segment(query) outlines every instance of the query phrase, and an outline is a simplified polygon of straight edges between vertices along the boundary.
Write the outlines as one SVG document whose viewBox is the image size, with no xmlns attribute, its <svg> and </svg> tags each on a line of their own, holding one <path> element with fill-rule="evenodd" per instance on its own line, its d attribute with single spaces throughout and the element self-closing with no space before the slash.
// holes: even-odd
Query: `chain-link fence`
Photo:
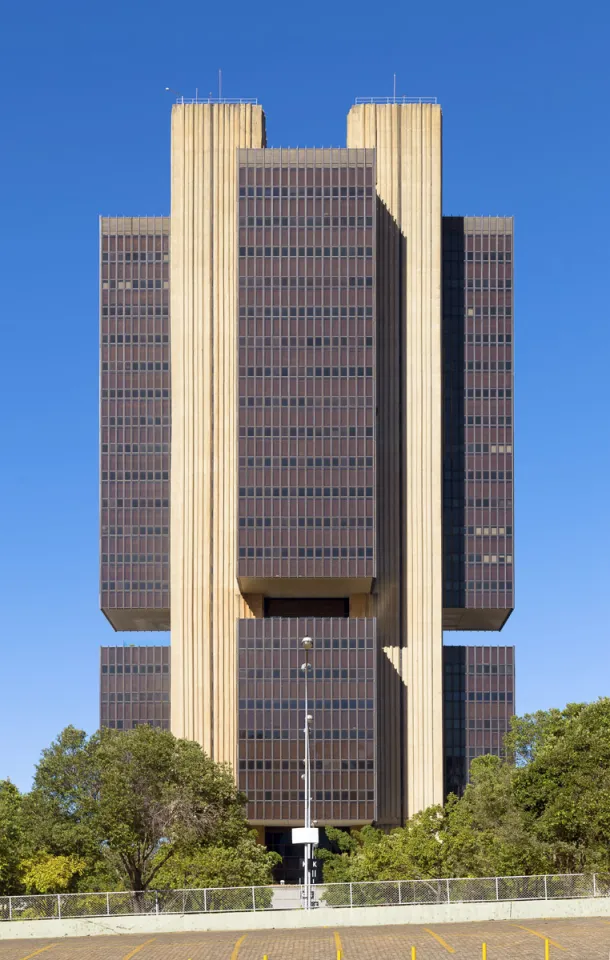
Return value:
<svg viewBox="0 0 610 960">
<path fill-rule="evenodd" d="M 304 908 L 303 887 L 279 885 L 136 892 L 110 892 L 0 897 L 0 920 L 61 919 L 81 917 L 200 913 L 300 909 Z M 314 887 L 313 904 L 317 907 L 339 908 L 344 907 L 416 905 L 519 900 L 544 900 L 610 896 L 610 874 L 569 874 L 532 876 L 383 881 L 321 884 Z"/>
</svg>

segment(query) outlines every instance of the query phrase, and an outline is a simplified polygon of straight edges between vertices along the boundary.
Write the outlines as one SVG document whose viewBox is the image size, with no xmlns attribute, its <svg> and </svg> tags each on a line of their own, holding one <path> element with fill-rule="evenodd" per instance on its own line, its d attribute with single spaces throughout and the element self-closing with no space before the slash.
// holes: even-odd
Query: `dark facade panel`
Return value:
<svg viewBox="0 0 610 960">
<path fill-rule="evenodd" d="M 375 222 L 376 214 L 374 152 L 358 150 L 249 151 L 239 152 L 239 407 L 238 574 L 240 581 L 282 578 L 356 578 L 371 580 L 375 574 Z"/>
<path fill-rule="evenodd" d="M 510 727 L 510 721 L 515 712 L 515 648 L 511 646 L 444 646 L 443 651 L 444 679 L 443 689 L 444 724 L 445 794 L 454 793 L 461 795 L 469 779 L 470 762 L 477 756 L 488 754 L 504 756 L 503 740 Z"/>
<path fill-rule="evenodd" d="M 303 772 L 305 707 L 302 638 L 311 635 L 315 645 L 310 654 L 309 711 L 313 718 L 311 747 L 312 765 L 312 817 L 322 825 L 368 824 L 376 819 L 376 623 L 374 619 L 339 618 L 299 619 L 269 618 L 238 620 L 238 784 L 248 797 L 247 816 L 252 823 L 298 825 L 303 822 L 304 808 Z"/>
<path fill-rule="evenodd" d="M 101 419 L 101 549 L 100 594 L 102 610 L 116 630 L 169 630 L 170 349 L 169 336 L 169 218 L 103 218 L 101 222 L 101 270 L 100 275 L 101 345 L 100 415 Z"/>
<path fill-rule="evenodd" d="M 100 648 L 100 726 L 127 730 L 143 724 L 169 729 L 170 725 L 170 646 L 118 646 Z"/>
<path fill-rule="evenodd" d="M 514 607 L 513 434 L 513 230 L 512 218 L 474 218 L 444 217 L 443 228 L 444 473 L 443 512 L 444 554 L 444 629 L 500 629 Z"/>
</svg>

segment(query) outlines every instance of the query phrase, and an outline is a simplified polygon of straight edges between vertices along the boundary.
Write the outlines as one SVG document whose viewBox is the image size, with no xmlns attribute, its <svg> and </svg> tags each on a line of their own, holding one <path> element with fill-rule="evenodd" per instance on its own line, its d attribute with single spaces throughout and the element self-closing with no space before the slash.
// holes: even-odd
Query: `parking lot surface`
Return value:
<svg viewBox="0 0 610 960">
<path fill-rule="evenodd" d="M 449 955 L 458 960 L 479 960 L 483 956 L 482 944 L 487 943 L 487 960 L 545 960 L 545 938 L 550 940 L 549 950 L 552 960 L 610 960 L 610 920 L 591 919 L 515 922 L 444 924 L 427 927 L 410 925 L 363 928 L 354 928 L 214 933 L 167 934 L 149 938 L 142 935 L 108 936 L 58 940 L 0 940 L 0 960 L 119 960 L 264 960 L 338 960 L 411 960 L 413 946 L 417 960 L 448 960 Z"/>
</svg>

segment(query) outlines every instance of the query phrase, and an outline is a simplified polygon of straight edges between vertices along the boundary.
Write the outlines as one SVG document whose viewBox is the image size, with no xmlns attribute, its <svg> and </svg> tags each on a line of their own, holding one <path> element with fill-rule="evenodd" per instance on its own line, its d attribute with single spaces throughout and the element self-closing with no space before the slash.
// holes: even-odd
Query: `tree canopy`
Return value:
<svg viewBox="0 0 610 960">
<path fill-rule="evenodd" d="M 176 878 L 230 877 L 232 884 L 269 882 L 277 857 L 255 843 L 244 815 L 245 796 L 237 790 L 230 768 L 213 762 L 195 742 L 175 738 L 171 733 L 142 725 L 131 731 L 102 730 L 90 737 L 70 726 L 42 753 L 31 793 L 22 796 L 9 782 L 0 785 L 0 892 L 117 889 L 147 890 L 153 883 L 171 885 Z"/>
<path fill-rule="evenodd" d="M 516 759 L 515 763 L 488 756 L 478 758 L 471 763 L 471 779 L 462 798 L 450 797 L 444 807 L 432 807 L 413 817 L 405 826 L 386 833 L 368 827 L 352 835 L 336 830 L 326 831 L 334 849 L 318 851 L 324 863 L 325 881 L 408 879 L 460 876 L 483 876 L 596 871 L 610 872 L 610 698 L 603 698 L 592 704 L 570 704 L 563 710 L 543 711 L 515 719 L 505 741 L 508 756 Z"/>
</svg>

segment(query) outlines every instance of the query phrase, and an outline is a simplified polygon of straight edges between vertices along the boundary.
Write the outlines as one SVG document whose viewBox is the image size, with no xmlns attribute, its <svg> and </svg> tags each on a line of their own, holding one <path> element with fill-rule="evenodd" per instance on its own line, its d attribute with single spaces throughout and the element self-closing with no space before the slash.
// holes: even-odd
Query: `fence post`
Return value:
<svg viewBox="0 0 610 960">
<path fill-rule="evenodd" d="M 350 908 L 354 907 L 353 906 L 353 885 L 351 881 L 350 883 Z"/>
<path fill-rule="evenodd" d="M 12 898 L 10 895 L 8 899 L 9 903 L 9 920 L 12 920 Z"/>
<path fill-rule="evenodd" d="M 157 916 L 159 915 L 159 911 L 158 894 L 156 890 L 155 893 L 155 912 Z"/>
<path fill-rule="evenodd" d="M 401 881 L 398 881 L 398 903 L 400 906 L 402 902 L 401 893 Z"/>
<path fill-rule="evenodd" d="M 185 914 L 186 910 L 186 891 L 182 891 L 182 913 Z"/>
<path fill-rule="evenodd" d="M 498 903 L 499 899 L 499 881 L 497 876 L 495 879 L 496 902 L 497 901 Z"/>
<path fill-rule="evenodd" d="M 252 891 L 252 907 L 253 911 L 256 911 L 255 889 L 253 885 L 251 889 Z"/>
<path fill-rule="evenodd" d="M 597 895 L 596 876 L 595 872 L 594 874 L 593 872 L 593 896 L 596 897 Z"/>
<path fill-rule="evenodd" d="M 106 895 L 107 915 L 108 916 L 110 916 L 110 903 L 109 892 L 107 892 Z"/>
<path fill-rule="evenodd" d="M 207 890 L 205 887 L 203 892 L 204 894 L 204 913 L 207 912 Z"/>
<path fill-rule="evenodd" d="M 545 900 L 549 899 L 548 898 L 547 879 L 547 875 L 544 875 L 544 890 Z"/>
<path fill-rule="evenodd" d="M 451 901 L 450 900 L 450 883 L 449 879 L 446 879 L 446 887 L 447 901 L 448 905 Z"/>
<path fill-rule="evenodd" d="M 58 919 L 61 919 L 61 895 L 57 893 L 57 903 L 58 915 Z"/>
</svg>

